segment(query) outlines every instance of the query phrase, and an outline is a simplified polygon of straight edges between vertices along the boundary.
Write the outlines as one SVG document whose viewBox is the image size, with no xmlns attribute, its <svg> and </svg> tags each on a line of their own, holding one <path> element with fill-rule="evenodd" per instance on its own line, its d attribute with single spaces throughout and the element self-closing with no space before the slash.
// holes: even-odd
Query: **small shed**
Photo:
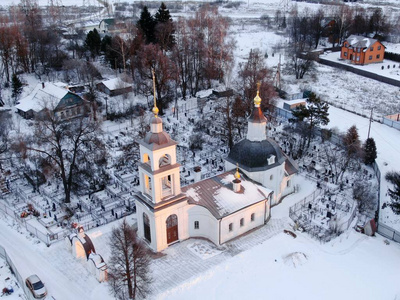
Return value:
<svg viewBox="0 0 400 300">
<path fill-rule="evenodd" d="M 284 100 L 283 107 L 286 110 L 292 110 L 301 105 L 306 106 L 306 100 L 308 99 L 295 99 L 297 100 L 285 101 Z"/>
<path fill-rule="evenodd" d="M 233 89 L 228 89 L 220 91 L 216 90 L 213 90 L 212 92 L 213 96 L 214 94 L 217 98 L 230 97 L 234 95 L 234 93 Z"/>
<path fill-rule="evenodd" d="M 119 78 L 113 78 L 115 79 L 111 79 L 103 81 L 97 84 L 97 89 L 102 92 L 110 96 L 111 97 L 120 95 L 132 92 L 132 85 L 128 83 L 123 81 Z"/>
</svg>

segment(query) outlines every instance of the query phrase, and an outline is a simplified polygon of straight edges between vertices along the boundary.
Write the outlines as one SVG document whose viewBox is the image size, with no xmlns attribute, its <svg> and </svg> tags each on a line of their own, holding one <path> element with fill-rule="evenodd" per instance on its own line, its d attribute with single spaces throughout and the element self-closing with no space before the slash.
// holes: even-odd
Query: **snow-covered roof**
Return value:
<svg viewBox="0 0 400 300">
<path fill-rule="evenodd" d="M 234 170 L 216 176 L 211 178 L 200 181 L 182 188 L 183 193 L 185 193 L 188 198 L 188 203 L 203 206 L 209 210 L 217 219 L 220 219 L 249 206 L 257 203 L 266 199 L 272 191 L 260 185 L 259 185 L 242 175 L 241 178 L 241 191 L 237 193 L 233 191 L 232 181 L 235 179 L 234 176 L 235 170 Z"/>
<path fill-rule="evenodd" d="M 119 78 L 113 78 L 115 79 L 110 79 L 102 82 L 110 91 L 119 89 L 124 88 L 126 88 L 131 86 L 130 84 L 123 81 Z"/>
<path fill-rule="evenodd" d="M 32 110 L 38 112 L 42 110 L 45 106 L 55 108 L 59 102 L 69 91 L 65 88 L 60 87 L 60 85 L 65 86 L 65 84 L 59 83 L 56 84 L 52 83 L 44 83 L 44 88 L 42 83 L 39 83 L 29 95 L 23 99 L 19 100 L 19 104 L 15 106 L 18 110 L 25 112 Z"/>
<path fill-rule="evenodd" d="M 347 40 L 349 43 L 351 47 L 362 48 L 368 48 L 376 42 L 377 42 L 377 40 L 361 36 L 354 35 L 350 35 Z"/>
</svg>

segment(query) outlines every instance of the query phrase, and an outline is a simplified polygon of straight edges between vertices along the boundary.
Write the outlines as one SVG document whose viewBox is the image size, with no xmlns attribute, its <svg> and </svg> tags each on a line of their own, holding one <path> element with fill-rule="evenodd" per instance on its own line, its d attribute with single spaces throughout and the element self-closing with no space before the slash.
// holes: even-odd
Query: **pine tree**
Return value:
<svg viewBox="0 0 400 300">
<path fill-rule="evenodd" d="M 392 201 L 389 205 L 395 214 L 400 215 L 400 173 L 398 172 L 387 172 L 384 178 L 394 186 L 393 189 L 388 188 L 388 193 Z"/>
<path fill-rule="evenodd" d="M 173 20 L 172 19 L 172 18 L 169 11 L 166 7 L 166 6 L 164 2 L 162 2 L 160 7 L 155 15 L 155 21 L 158 23 L 166 23 Z"/>
<path fill-rule="evenodd" d="M 364 162 L 366 165 L 370 165 L 374 162 L 377 157 L 377 151 L 375 142 L 373 138 L 368 138 L 364 144 L 363 146 L 364 158 Z"/>
<path fill-rule="evenodd" d="M 171 50 L 176 41 L 174 36 L 175 32 L 174 24 L 171 16 L 169 11 L 163 1 L 154 18 L 155 22 L 155 39 L 157 43 L 164 50 Z"/>
<path fill-rule="evenodd" d="M 23 84 L 22 83 L 16 74 L 14 73 L 12 76 L 12 98 L 16 101 L 21 93 L 22 93 L 23 88 Z"/>
<path fill-rule="evenodd" d="M 361 143 L 360 141 L 357 127 L 353 124 L 348 130 L 346 134 L 343 138 L 343 144 L 345 148 L 346 154 L 347 157 L 356 158 L 360 157 L 361 149 Z"/>
<path fill-rule="evenodd" d="M 329 109 L 329 105 L 321 100 L 319 96 L 318 98 L 315 93 L 310 93 L 306 106 L 302 105 L 298 106 L 292 113 L 294 118 L 289 120 L 290 121 L 295 123 L 300 122 L 304 122 L 308 123 L 307 142 L 307 149 L 309 146 L 311 141 L 312 135 L 314 128 L 323 125 L 327 125 L 329 122 L 329 115 L 328 111 Z M 304 144 L 301 148 L 300 155 L 301 156 L 305 145 L 306 139 L 304 139 Z"/>
<path fill-rule="evenodd" d="M 155 41 L 155 27 L 156 23 L 153 17 L 148 10 L 147 6 L 144 6 L 140 16 L 140 18 L 137 23 L 137 27 L 141 33 L 142 33 L 145 38 L 147 44 L 156 42 Z"/>
<path fill-rule="evenodd" d="M 95 29 L 92 30 L 94 31 L 89 31 L 85 40 L 85 48 L 91 53 L 91 57 L 94 58 L 100 54 L 101 46 L 102 43 L 101 38 L 97 30 Z"/>
</svg>

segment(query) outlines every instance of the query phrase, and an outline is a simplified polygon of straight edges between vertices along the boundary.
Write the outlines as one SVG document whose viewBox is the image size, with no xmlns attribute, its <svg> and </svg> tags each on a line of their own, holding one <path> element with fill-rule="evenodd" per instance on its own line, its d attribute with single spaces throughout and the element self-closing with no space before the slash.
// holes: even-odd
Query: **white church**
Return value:
<svg viewBox="0 0 400 300">
<path fill-rule="evenodd" d="M 140 155 L 141 163 L 139 167 L 140 191 L 136 197 L 138 236 L 144 239 L 153 251 L 158 252 L 177 242 L 191 238 L 206 238 L 215 244 L 220 245 L 268 222 L 270 215 L 271 206 L 278 204 L 285 195 L 295 192 L 292 177 L 297 173 L 298 169 L 294 161 L 285 155 L 277 144 L 266 135 L 266 129 L 267 121 L 260 107 L 261 99 L 258 91 L 254 101 L 254 109 L 249 119 L 247 136 L 233 147 L 225 162 L 225 173 L 182 187 L 180 185 L 180 165 L 176 160 L 176 143 L 163 129 L 162 121 L 158 114 L 158 110 L 155 104 L 153 111 L 154 115 L 150 123 L 151 129 L 140 143 Z"/>
</svg>

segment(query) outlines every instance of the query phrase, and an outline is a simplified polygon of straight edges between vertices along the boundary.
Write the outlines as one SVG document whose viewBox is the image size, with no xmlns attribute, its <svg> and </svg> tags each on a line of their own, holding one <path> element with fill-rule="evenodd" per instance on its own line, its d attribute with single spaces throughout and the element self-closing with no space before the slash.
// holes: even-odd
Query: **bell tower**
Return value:
<svg viewBox="0 0 400 300">
<path fill-rule="evenodd" d="M 187 237 L 187 231 L 184 225 L 185 215 L 184 207 L 186 206 L 185 195 L 181 194 L 180 177 L 180 165 L 176 159 L 176 148 L 177 142 L 171 139 L 168 133 L 163 130 L 163 124 L 161 119 L 158 115 L 159 111 L 156 104 L 155 77 L 153 71 L 154 105 L 152 110 L 153 115 L 150 121 L 150 130 L 143 140 L 139 141 L 140 148 L 139 181 L 140 182 L 139 191 L 135 196 L 137 217 L 138 232 L 138 236 L 144 239 L 155 252 L 159 252 L 167 247 L 171 244 Z"/>
<path fill-rule="evenodd" d="M 176 148 L 177 142 L 171 139 L 169 135 L 163 129 L 162 121 L 158 114 L 158 109 L 156 105 L 156 98 L 154 98 L 153 116 L 150 122 L 150 131 L 140 143 L 140 161 L 139 170 L 140 192 L 146 198 L 154 205 L 164 200 L 181 193 L 180 180 L 180 165 L 176 160 Z"/>
</svg>

